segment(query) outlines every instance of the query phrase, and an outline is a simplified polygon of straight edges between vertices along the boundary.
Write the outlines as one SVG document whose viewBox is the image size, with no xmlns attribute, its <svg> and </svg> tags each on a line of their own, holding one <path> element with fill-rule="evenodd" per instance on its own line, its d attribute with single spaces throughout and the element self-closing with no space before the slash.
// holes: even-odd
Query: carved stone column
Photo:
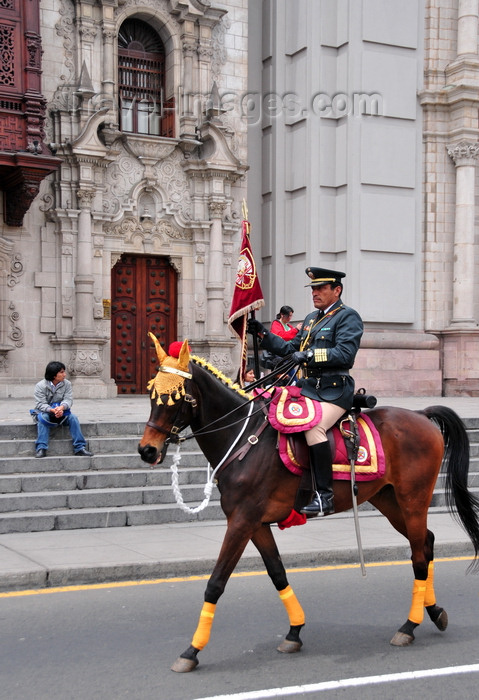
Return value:
<svg viewBox="0 0 479 700">
<path fill-rule="evenodd" d="M 195 128 L 197 124 L 197 115 L 195 115 L 195 109 L 199 108 L 195 103 L 199 96 L 195 96 L 196 91 L 194 84 L 194 66 L 197 55 L 197 50 L 196 43 L 193 38 L 189 37 L 183 43 L 184 66 L 183 81 L 184 82 L 180 119 L 180 139 L 196 140 Z"/>
<path fill-rule="evenodd" d="M 113 55 L 114 57 L 114 41 L 116 37 L 116 34 L 114 30 L 108 27 L 104 26 L 103 31 L 103 76 L 102 83 L 104 95 L 106 99 L 111 99 L 113 106 L 114 84 L 115 86 Z"/>
<path fill-rule="evenodd" d="M 453 302 L 453 313 L 451 326 L 460 326 L 466 328 L 477 327 L 474 317 L 474 260 L 475 256 L 474 231 L 475 201 L 474 202 L 476 160 L 479 153 L 479 143 L 462 141 L 457 144 L 449 145 L 447 150 L 456 167 L 456 199 L 454 245 Z"/>
<path fill-rule="evenodd" d="M 206 288 L 207 292 L 207 306 L 206 335 L 210 338 L 215 337 L 220 338 L 224 337 L 223 302 L 224 298 L 223 267 L 224 263 L 223 258 L 223 245 L 222 218 L 227 204 L 221 200 L 211 200 L 208 204 L 211 222 L 208 272 Z"/>
<path fill-rule="evenodd" d="M 479 0 L 459 0 L 458 5 L 458 19 L 457 42 L 457 55 L 460 56 L 466 54 L 476 54 L 478 42 L 478 20 Z"/>
<path fill-rule="evenodd" d="M 93 321 L 93 287 L 94 281 L 92 271 L 92 245 L 91 206 L 94 195 L 94 190 L 85 188 L 77 191 L 77 195 L 79 202 L 80 211 L 78 223 L 77 260 L 75 283 L 76 307 L 76 323 L 74 331 L 75 336 L 94 336 Z"/>
</svg>

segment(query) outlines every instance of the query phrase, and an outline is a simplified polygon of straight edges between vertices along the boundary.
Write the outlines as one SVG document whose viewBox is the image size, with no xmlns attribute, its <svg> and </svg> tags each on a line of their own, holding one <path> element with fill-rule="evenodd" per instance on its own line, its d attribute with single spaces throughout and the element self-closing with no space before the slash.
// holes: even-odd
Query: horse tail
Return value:
<svg viewBox="0 0 479 700">
<path fill-rule="evenodd" d="M 446 504 L 449 511 L 457 520 L 469 536 L 475 551 L 475 561 L 471 568 L 479 567 L 479 522 L 478 518 L 479 508 L 479 499 L 468 490 L 468 480 L 470 451 L 469 440 L 464 424 L 458 415 L 451 409 L 445 406 L 436 405 L 426 408 L 423 412 L 428 418 L 436 423 L 440 429 L 444 439 L 445 448 L 444 449 L 443 466 L 446 470 L 445 495 Z"/>
</svg>

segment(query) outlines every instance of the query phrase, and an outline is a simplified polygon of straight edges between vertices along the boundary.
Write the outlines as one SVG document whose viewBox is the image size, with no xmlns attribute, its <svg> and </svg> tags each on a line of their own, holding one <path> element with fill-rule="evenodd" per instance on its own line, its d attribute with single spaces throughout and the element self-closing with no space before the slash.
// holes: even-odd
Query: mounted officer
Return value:
<svg viewBox="0 0 479 700">
<path fill-rule="evenodd" d="M 297 335 L 291 341 L 286 341 L 270 332 L 257 320 L 251 318 L 248 323 L 248 331 L 261 337 L 261 347 L 279 356 L 290 355 L 300 365 L 302 377 L 297 383 L 303 395 L 320 402 L 323 416 L 318 424 L 304 433 L 308 444 L 315 494 L 313 500 L 301 512 L 311 515 L 328 515 L 334 512 L 334 503 L 332 487 L 332 455 L 326 432 L 352 405 L 355 385 L 349 371 L 353 366 L 363 332 L 362 319 L 355 310 L 344 305 L 341 298 L 345 273 L 324 268 L 308 267 L 305 272 L 311 280 L 306 286 L 312 287 L 312 299 L 315 310 L 306 317 Z"/>
</svg>

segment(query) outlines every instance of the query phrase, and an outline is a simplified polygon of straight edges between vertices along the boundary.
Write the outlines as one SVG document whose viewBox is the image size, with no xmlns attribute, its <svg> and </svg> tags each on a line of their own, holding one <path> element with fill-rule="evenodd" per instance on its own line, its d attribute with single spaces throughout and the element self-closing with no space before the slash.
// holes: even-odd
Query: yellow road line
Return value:
<svg viewBox="0 0 479 700">
<path fill-rule="evenodd" d="M 63 586 L 47 588 L 12 591 L 0 592 L 0 598 L 5 598 L 73 592 L 151 585 L 201 581 L 206 581 L 210 578 L 210 574 L 206 575 L 196 575 L 180 577 L 173 577 L 154 579 L 148 579 L 136 581 L 121 581 L 105 583 Z M 344 564 L 340 565 L 327 565 L 312 567 L 302 567 L 286 569 L 287 573 L 305 573 L 354 569 L 359 569 L 361 564 Z M 373 562 L 365 565 L 369 568 L 378 567 L 411 565 L 411 560 L 400 560 L 388 562 Z M 259 571 L 250 571 L 233 573 L 231 578 L 238 578 L 258 576 L 268 576 L 265 570 Z M 435 558 L 434 562 L 448 562 L 473 561 L 473 556 Z"/>
</svg>

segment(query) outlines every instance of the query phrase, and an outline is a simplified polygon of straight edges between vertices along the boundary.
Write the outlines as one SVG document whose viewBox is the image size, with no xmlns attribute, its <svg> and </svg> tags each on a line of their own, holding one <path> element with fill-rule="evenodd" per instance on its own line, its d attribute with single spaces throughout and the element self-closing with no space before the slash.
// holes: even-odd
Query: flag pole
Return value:
<svg viewBox="0 0 479 700">
<path fill-rule="evenodd" d="M 253 335 L 253 345 L 254 367 L 255 379 L 259 379 L 260 377 L 259 350 L 258 345 L 258 338 L 255 332 Z M 246 230 L 248 237 L 250 233 L 250 225 L 248 221 L 248 212 L 247 205 L 245 199 L 243 199 L 242 204 L 242 210 L 243 220 L 247 222 L 246 226 Z M 254 320 L 255 318 L 255 310 L 250 311 L 250 318 Z"/>
<path fill-rule="evenodd" d="M 239 382 L 242 387 L 244 383 L 244 377 L 248 352 L 248 343 L 247 324 L 251 313 L 251 319 L 255 319 L 255 311 L 264 306 L 263 295 L 257 274 L 256 267 L 250 241 L 250 224 L 247 218 L 248 214 L 245 200 L 243 200 L 242 207 L 243 220 L 242 220 L 241 243 L 236 278 L 228 321 L 229 330 L 241 341 L 241 353 L 239 375 Z M 260 374 L 258 340 L 254 335 L 253 339 L 254 361 L 254 371 L 258 379 Z"/>
<path fill-rule="evenodd" d="M 259 354 L 258 341 L 258 337 L 255 332 L 252 337 L 253 341 L 254 366 L 255 379 L 257 380 L 260 379 L 260 371 Z M 255 320 L 255 312 L 254 310 L 250 312 L 250 318 Z"/>
</svg>

